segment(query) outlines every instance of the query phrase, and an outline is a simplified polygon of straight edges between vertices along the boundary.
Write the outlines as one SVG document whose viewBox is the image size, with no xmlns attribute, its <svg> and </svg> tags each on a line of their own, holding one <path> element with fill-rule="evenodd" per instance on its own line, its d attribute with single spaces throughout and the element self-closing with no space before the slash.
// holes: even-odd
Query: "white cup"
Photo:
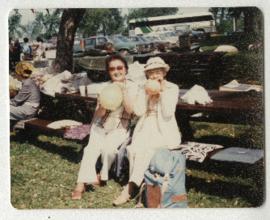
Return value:
<svg viewBox="0 0 270 220">
<path fill-rule="evenodd" d="M 79 87 L 80 95 L 82 96 L 86 96 L 86 86 L 84 85 L 80 85 Z"/>
</svg>

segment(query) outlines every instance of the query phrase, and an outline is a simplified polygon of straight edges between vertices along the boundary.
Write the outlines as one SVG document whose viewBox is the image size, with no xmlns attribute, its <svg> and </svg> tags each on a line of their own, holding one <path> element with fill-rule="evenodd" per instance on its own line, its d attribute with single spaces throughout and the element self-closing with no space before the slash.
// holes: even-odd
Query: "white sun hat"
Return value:
<svg viewBox="0 0 270 220">
<path fill-rule="evenodd" d="M 145 66 L 144 67 L 144 71 L 145 73 L 149 70 L 160 68 L 164 68 L 166 72 L 168 72 L 170 68 L 168 64 L 166 64 L 162 58 L 158 57 L 151 57 L 153 58 L 149 58 Z"/>
</svg>

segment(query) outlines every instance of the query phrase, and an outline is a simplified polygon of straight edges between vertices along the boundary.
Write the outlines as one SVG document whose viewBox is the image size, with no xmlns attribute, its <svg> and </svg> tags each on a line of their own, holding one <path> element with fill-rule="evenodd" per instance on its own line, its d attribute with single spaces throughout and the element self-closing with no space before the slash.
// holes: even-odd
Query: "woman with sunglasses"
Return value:
<svg viewBox="0 0 270 220">
<path fill-rule="evenodd" d="M 178 101 L 179 89 L 177 85 L 165 80 L 165 76 L 169 70 L 169 66 L 159 57 L 153 57 L 148 60 L 144 68 L 144 71 L 148 79 L 144 86 L 140 89 L 133 108 L 135 114 L 140 117 L 136 125 L 132 138 L 132 143 L 127 147 L 129 163 L 129 184 L 125 187 L 121 194 L 113 203 L 115 205 L 120 205 L 128 201 L 133 193 L 136 191 L 143 181 L 144 173 L 148 167 L 151 159 L 155 152 L 159 149 L 165 148 L 170 149 L 175 148 L 181 143 L 181 136 L 177 124 L 175 116 L 176 105 Z"/>
<path fill-rule="evenodd" d="M 87 184 L 91 184 L 95 186 L 100 185 L 108 180 L 108 173 L 111 166 L 115 159 L 117 153 L 117 149 L 129 136 L 129 128 L 131 119 L 132 105 L 134 99 L 137 92 L 137 88 L 134 82 L 126 80 L 126 76 L 128 68 L 126 60 L 122 57 L 118 55 L 111 55 L 106 60 L 106 70 L 112 80 L 103 84 L 105 87 L 113 83 L 117 83 L 121 87 L 123 94 L 123 101 L 120 107 L 113 111 L 106 110 L 98 101 L 95 113 L 93 117 L 88 146 L 85 147 L 83 157 L 81 163 L 76 186 L 72 194 L 72 199 L 76 200 L 82 198 L 82 195 L 85 190 Z M 102 168 L 99 174 L 96 173 L 96 163 L 100 155 L 101 155 Z"/>
</svg>

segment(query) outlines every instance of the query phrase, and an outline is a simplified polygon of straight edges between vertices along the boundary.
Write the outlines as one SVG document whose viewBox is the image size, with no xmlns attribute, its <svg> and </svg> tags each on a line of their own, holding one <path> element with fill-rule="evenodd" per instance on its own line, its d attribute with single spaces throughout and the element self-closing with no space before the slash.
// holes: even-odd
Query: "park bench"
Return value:
<svg viewBox="0 0 270 220">
<path fill-rule="evenodd" d="M 262 93 L 246 92 L 223 92 L 215 90 L 209 90 L 208 93 L 213 100 L 213 104 L 203 105 L 191 105 L 184 103 L 179 99 L 176 115 L 182 135 L 183 141 L 190 141 L 194 139 L 192 130 L 190 125 L 190 121 L 201 121 L 225 123 L 238 123 L 254 125 L 262 123 L 263 119 Z M 48 128 L 47 125 L 53 120 L 48 120 L 37 118 L 36 119 L 25 121 L 25 129 L 64 137 L 65 129 L 59 129 L 57 130 Z M 83 97 L 78 94 L 56 94 L 56 99 L 62 99 L 66 102 L 75 101 L 81 101 L 88 102 L 89 106 L 95 104 L 95 98 L 91 97 Z M 209 156 L 208 159 L 227 161 L 231 161 L 231 154 L 228 154 L 227 148 L 220 150 L 216 155 Z M 262 158 L 263 150 L 253 149 L 244 150 L 244 148 L 243 151 L 253 154 L 255 151 L 259 155 L 258 158 Z M 242 159 L 238 160 L 238 162 L 245 163 L 251 163 L 247 156 L 245 161 L 245 154 L 242 152 Z M 237 146 L 225 146 L 230 147 L 230 151 L 234 151 L 237 152 Z M 181 97 L 187 90 L 180 90 L 179 97 Z M 196 116 L 200 113 L 198 117 Z"/>
</svg>

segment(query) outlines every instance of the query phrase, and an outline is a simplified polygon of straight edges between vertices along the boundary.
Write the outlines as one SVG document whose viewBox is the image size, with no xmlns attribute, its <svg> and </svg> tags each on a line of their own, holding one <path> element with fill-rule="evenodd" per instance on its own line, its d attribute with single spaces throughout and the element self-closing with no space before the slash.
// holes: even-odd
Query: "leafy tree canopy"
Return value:
<svg viewBox="0 0 270 220">
<path fill-rule="evenodd" d="M 128 16 L 128 20 L 136 18 L 154 17 L 155 16 L 172 15 L 177 13 L 178 9 L 179 8 L 174 8 L 170 7 L 172 8 L 145 8 L 131 9 Z"/>
<path fill-rule="evenodd" d="M 14 38 L 21 38 L 23 35 L 24 30 L 25 32 L 25 28 L 22 24 L 21 26 L 21 19 L 22 15 L 17 11 L 19 10 L 14 10 L 15 13 L 13 15 L 11 11 L 11 14 L 8 19 L 9 31 L 9 37 Z"/>
<path fill-rule="evenodd" d="M 120 13 L 119 9 L 114 8 L 110 9 L 106 9 L 100 8 L 98 9 L 87 9 L 85 14 L 79 26 L 79 28 L 78 32 L 82 34 L 85 37 L 93 35 L 95 35 L 98 33 L 103 33 L 104 35 L 109 34 L 113 34 L 122 32 L 123 28 L 123 18 Z"/>
<path fill-rule="evenodd" d="M 48 39 L 52 36 L 57 35 L 59 28 L 60 22 L 61 10 L 60 9 L 56 9 L 56 10 L 49 12 L 49 10 L 47 10 L 47 13 L 40 12 L 36 12 L 35 20 L 34 21 L 32 25 L 32 31 L 31 36 L 35 38 L 37 36 L 41 36 L 46 39 Z"/>
</svg>

